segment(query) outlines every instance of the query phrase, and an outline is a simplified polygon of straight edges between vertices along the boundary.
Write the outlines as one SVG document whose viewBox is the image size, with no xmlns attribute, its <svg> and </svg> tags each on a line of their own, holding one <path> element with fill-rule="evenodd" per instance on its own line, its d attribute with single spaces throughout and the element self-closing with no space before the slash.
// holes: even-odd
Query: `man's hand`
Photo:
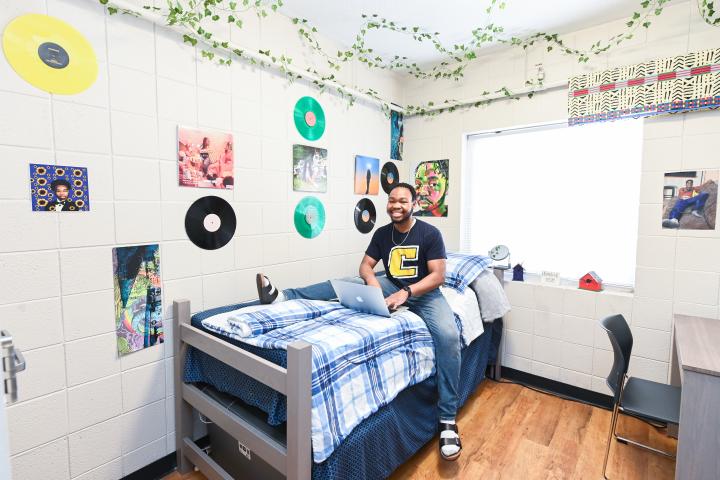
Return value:
<svg viewBox="0 0 720 480">
<path fill-rule="evenodd" d="M 409 294 L 404 290 L 398 290 L 398 291 L 385 298 L 385 302 L 389 309 L 395 310 L 402 305 L 408 300 Z"/>
</svg>

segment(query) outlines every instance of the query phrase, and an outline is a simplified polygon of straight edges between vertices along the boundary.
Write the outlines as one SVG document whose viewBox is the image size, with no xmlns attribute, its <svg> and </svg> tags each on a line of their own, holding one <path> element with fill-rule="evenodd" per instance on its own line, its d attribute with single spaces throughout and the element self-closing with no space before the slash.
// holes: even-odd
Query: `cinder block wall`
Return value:
<svg viewBox="0 0 720 480">
<path fill-rule="evenodd" d="M 503 364 L 509 367 L 607 394 L 605 380 L 612 363 L 612 352 L 605 333 L 596 325 L 598 320 L 612 313 L 621 313 L 630 321 L 635 341 L 630 374 L 662 382 L 668 381 L 673 313 L 699 315 L 717 319 L 720 287 L 720 231 L 662 230 L 661 223 L 663 172 L 669 171 L 720 168 L 720 157 L 711 153 L 711 146 L 720 141 L 720 114 L 717 110 L 645 119 L 638 236 L 627 241 L 637 241 L 636 283 L 633 293 L 595 293 L 516 282 L 506 285 L 513 309 L 506 319 L 505 352 Z M 406 104 L 421 104 L 433 99 L 437 105 L 445 98 L 472 98 L 484 90 L 492 91 L 505 85 L 518 91 L 533 77 L 536 63 L 544 64 L 547 85 L 562 81 L 573 75 L 711 48 L 720 47 L 720 28 L 709 26 L 702 21 L 695 2 L 680 2 L 666 8 L 647 31 L 640 29 L 633 39 L 584 64 L 544 48 L 507 50 L 483 56 L 469 69 L 464 80 L 454 85 L 407 82 L 404 89 Z M 410 169 L 419 161 L 440 158 L 450 158 L 450 217 L 433 221 L 442 230 L 449 245 L 459 247 L 463 156 L 462 134 L 487 130 L 567 119 L 567 93 L 565 89 L 539 94 L 528 100 L 495 102 L 487 107 L 424 118 L 406 120 L 406 167 Z M 569 45 L 586 48 L 594 42 L 624 31 L 624 19 L 566 35 Z M 582 162 L 582 152 L 578 152 L 578 161 Z"/>
<path fill-rule="evenodd" d="M 174 451 L 173 375 L 171 314 L 173 298 L 190 298 L 193 312 L 255 297 L 254 273 L 262 269 L 281 286 L 292 286 L 355 273 L 369 237 L 356 231 L 352 219 L 354 203 L 361 197 L 353 195 L 354 154 L 363 154 L 389 160 L 390 122 L 376 107 L 360 103 L 351 108 L 331 94 L 320 95 L 299 81 L 291 85 L 281 77 L 237 62 L 226 68 L 202 60 L 199 53 L 164 29 L 126 15 L 106 16 L 96 0 L 14 0 L 0 4 L 0 29 L 16 16 L 28 12 L 50 14 L 71 23 L 89 39 L 99 59 L 99 78 L 89 90 L 76 96 L 51 96 L 23 82 L 0 54 L 0 154 L 5 188 L 0 189 L 0 276 L 0 327 L 9 329 L 26 355 L 28 370 L 19 375 L 20 402 L 8 408 L 11 455 L 15 479 L 118 479 Z M 115 345 L 111 249 L 116 245 L 160 243 L 166 343 L 118 359 Z M 235 191 L 177 187 L 176 130 L 178 124 L 233 132 L 235 145 Z M 317 145 L 329 149 L 329 192 L 317 195 L 327 208 L 326 230 L 312 241 L 301 238 L 293 229 L 292 212 L 303 193 L 292 191 L 291 168 L 293 143 Z M 91 211 L 73 214 L 31 213 L 28 163 L 86 166 L 89 170 Z M 220 250 L 204 251 L 191 244 L 184 231 L 184 215 L 191 202 L 204 195 L 218 195 L 232 203 L 239 223 L 233 240 Z M 233 40 L 251 49 L 264 48 L 290 53 L 300 65 L 308 56 L 289 21 L 273 16 L 261 22 L 251 13 L 242 32 L 233 33 Z M 327 131 L 318 142 L 305 142 L 294 129 L 292 111 L 296 100 L 305 95 L 317 96 L 327 115 Z M 342 73 L 342 79 L 374 88 L 390 99 L 400 99 L 398 78 L 368 72 L 365 68 L 355 66 Z M 384 212 L 385 193 L 373 198 L 380 213 Z"/>
</svg>

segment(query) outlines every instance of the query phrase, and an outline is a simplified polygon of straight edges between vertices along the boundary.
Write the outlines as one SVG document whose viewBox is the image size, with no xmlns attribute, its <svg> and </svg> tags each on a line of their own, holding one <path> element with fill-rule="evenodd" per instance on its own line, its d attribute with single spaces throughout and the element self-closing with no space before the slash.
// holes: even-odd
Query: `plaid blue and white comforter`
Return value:
<svg viewBox="0 0 720 480">
<path fill-rule="evenodd" d="M 448 253 L 447 258 L 446 265 L 445 286 L 452 288 L 463 293 L 469 284 L 473 282 L 478 276 L 481 273 L 491 265 L 492 261 L 490 257 L 479 255 L 472 255 L 456 253 Z"/>
<path fill-rule="evenodd" d="M 282 323 L 283 312 L 296 317 L 293 321 L 251 337 L 246 336 L 234 326 L 228 314 L 215 315 L 202 321 L 204 327 L 228 337 L 263 348 L 286 349 L 288 344 L 302 339 L 312 345 L 312 440 L 314 461 L 319 463 L 326 459 L 347 435 L 364 419 L 394 399 L 398 393 L 407 387 L 423 381 L 434 373 L 434 351 L 430 333 L 420 317 L 408 311 L 399 312 L 388 318 L 358 312 L 340 307 L 319 315 L 321 308 L 308 308 L 304 319 L 297 319 L 298 311 L 304 307 L 297 300 L 271 305 L 273 321 Z"/>
</svg>

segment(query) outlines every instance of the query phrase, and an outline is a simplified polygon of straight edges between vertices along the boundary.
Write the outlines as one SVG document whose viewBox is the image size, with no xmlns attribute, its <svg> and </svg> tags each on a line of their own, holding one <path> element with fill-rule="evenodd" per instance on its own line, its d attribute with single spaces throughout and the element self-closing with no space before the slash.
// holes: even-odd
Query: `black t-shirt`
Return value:
<svg viewBox="0 0 720 480">
<path fill-rule="evenodd" d="M 393 282 L 400 287 L 414 284 L 428 275 L 427 261 L 447 258 L 443 239 L 441 233 L 436 227 L 416 219 L 415 224 L 409 233 L 401 233 L 395 229 L 392 223 L 379 228 L 375 232 L 365 254 L 378 261 L 382 260 L 386 274 Z"/>
</svg>

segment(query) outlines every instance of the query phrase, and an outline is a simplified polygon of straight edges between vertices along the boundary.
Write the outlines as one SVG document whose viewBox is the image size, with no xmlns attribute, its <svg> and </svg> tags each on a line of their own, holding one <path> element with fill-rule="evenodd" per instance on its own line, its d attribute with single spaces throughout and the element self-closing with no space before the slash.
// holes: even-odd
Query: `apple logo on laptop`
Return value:
<svg viewBox="0 0 720 480">
<path fill-rule="evenodd" d="M 365 301 L 361 298 L 363 297 L 357 296 L 356 298 L 357 302 L 362 303 Z"/>
</svg>

